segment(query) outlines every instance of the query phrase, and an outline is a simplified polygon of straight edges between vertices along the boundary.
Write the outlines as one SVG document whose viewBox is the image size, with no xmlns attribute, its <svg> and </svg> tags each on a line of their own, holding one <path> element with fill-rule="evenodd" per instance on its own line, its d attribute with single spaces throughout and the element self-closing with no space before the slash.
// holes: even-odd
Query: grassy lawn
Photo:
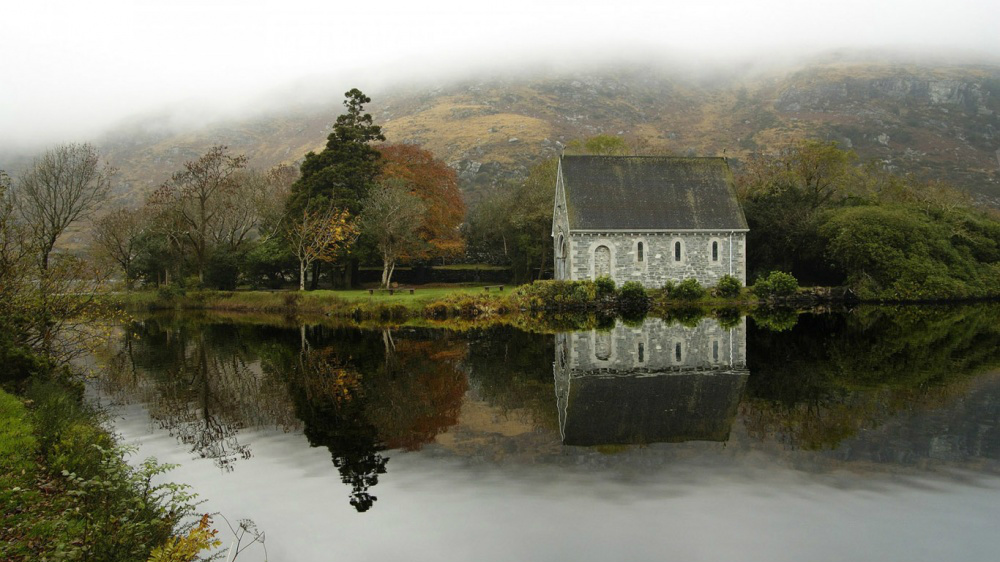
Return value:
<svg viewBox="0 0 1000 562">
<path fill-rule="evenodd" d="M 386 291 L 376 291 L 370 295 L 367 289 L 347 290 L 285 291 L 253 291 L 249 290 L 227 291 L 191 291 L 175 297 L 165 297 L 153 290 L 107 296 L 107 302 L 130 309 L 161 308 L 183 308 L 272 312 L 294 309 L 304 313 L 331 313 L 344 312 L 345 306 L 350 306 L 352 311 L 356 305 L 369 310 L 378 310 L 384 307 L 402 307 L 414 312 L 422 311 L 427 304 L 455 295 L 472 295 L 487 294 L 483 285 L 455 285 L 416 286 L 413 294 L 409 294 L 409 288 L 397 290 L 391 295 Z M 503 294 L 493 288 L 487 293 L 491 295 Z M 505 292 L 512 290 L 514 286 L 505 286 Z"/>
<path fill-rule="evenodd" d="M 307 300 L 315 298 L 322 299 L 332 297 L 352 302 L 381 302 L 407 304 L 425 303 L 441 299 L 452 294 L 476 294 L 485 292 L 483 286 L 465 286 L 421 287 L 414 287 L 414 294 L 409 294 L 408 289 L 402 289 L 389 296 L 388 292 L 375 291 L 375 295 L 370 295 L 367 289 L 353 290 L 322 290 L 305 292 L 303 298 Z M 510 291 L 509 287 L 505 285 L 505 291 Z"/>
</svg>

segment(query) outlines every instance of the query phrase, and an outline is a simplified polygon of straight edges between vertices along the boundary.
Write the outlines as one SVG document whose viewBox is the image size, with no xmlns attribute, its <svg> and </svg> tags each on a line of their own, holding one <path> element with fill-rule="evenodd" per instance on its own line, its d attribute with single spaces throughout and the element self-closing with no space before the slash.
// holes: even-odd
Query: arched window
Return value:
<svg viewBox="0 0 1000 562">
<path fill-rule="evenodd" d="M 644 254 L 643 243 L 641 241 L 637 243 L 637 261 L 642 262 L 644 258 Z"/>
<path fill-rule="evenodd" d="M 719 245 L 718 241 L 712 241 L 712 261 L 716 263 L 719 259 Z"/>
<path fill-rule="evenodd" d="M 639 344 L 638 342 L 638 362 L 643 364 L 644 360 L 644 343 L 640 342 Z"/>
<path fill-rule="evenodd" d="M 609 246 L 602 245 L 597 247 L 594 253 L 594 271 L 596 277 L 605 276 L 611 276 L 611 252 Z"/>
<path fill-rule="evenodd" d="M 607 361 L 611 355 L 612 345 L 611 332 L 596 332 L 594 343 L 595 347 L 595 356 L 598 360 Z"/>
<path fill-rule="evenodd" d="M 676 241 L 674 245 L 674 257 L 677 262 L 681 261 L 682 257 L 682 245 L 680 241 Z"/>
<path fill-rule="evenodd" d="M 675 345 L 675 362 L 680 363 L 682 360 L 682 344 L 678 341 Z"/>
</svg>

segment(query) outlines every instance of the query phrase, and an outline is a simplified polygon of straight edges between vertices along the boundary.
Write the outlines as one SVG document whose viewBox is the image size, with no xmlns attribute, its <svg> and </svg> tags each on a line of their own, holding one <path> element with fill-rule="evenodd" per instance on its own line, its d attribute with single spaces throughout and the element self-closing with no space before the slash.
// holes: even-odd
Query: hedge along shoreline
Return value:
<svg viewBox="0 0 1000 562">
<path fill-rule="evenodd" d="M 438 319 L 457 318 L 472 319 L 498 316 L 533 315 L 569 312 L 598 312 L 633 316 L 651 310 L 663 310 L 694 305 L 709 307 L 779 305 L 806 306 L 831 302 L 850 302 L 856 299 L 845 289 L 817 288 L 800 289 L 791 275 L 775 271 L 751 288 L 742 287 L 738 279 L 727 276 L 715 287 L 705 288 L 692 279 L 668 283 L 661 289 L 646 289 L 636 282 L 627 282 L 618 288 L 610 278 L 600 278 L 594 281 L 537 281 L 500 292 L 497 287 L 452 287 L 417 288 L 412 295 L 406 289 L 389 296 L 386 292 L 348 291 L 275 292 L 253 291 L 158 291 L 106 296 L 107 304 L 133 311 L 168 310 L 207 310 L 240 313 L 264 313 L 345 318 L 361 321 L 401 322 L 417 318 Z"/>
</svg>

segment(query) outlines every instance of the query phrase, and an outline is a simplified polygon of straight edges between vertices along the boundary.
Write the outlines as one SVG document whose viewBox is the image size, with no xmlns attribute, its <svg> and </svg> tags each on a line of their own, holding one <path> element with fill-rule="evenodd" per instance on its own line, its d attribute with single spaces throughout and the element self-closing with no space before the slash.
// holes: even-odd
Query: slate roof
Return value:
<svg viewBox="0 0 1000 562">
<path fill-rule="evenodd" d="M 744 214 L 737 199 L 730 170 L 724 158 L 709 157 L 695 158 L 624 156 L 562 156 L 561 167 L 566 196 L 570 230 L 744 230 L 748 228 Z"/>
<path fill-rule="evenodd" d="M 619 444 L 639 444 L 660 442 L 709 441 L 727 441 L 749 371 L 737 369 L 725 372 L 664 373 L 651 375 L 587 376 L 573 378 L 565 418 L 561 420 L 565 444 L 583 446 Z"/>
</svg>

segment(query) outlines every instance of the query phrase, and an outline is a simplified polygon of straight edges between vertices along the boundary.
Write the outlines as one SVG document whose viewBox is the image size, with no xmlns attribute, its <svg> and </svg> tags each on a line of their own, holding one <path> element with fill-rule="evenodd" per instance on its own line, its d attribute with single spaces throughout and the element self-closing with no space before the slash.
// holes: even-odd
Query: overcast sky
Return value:
<svg viewBox="0 0 1000 562">
<path fill-rule="evenodd" d="M 312 84 L 337 82 L 336 87 L 382 85 L 423 75 L 444 76 L 502 68 L 585 61 L 595 57 L 670 56 L 705 62 L 807 53 L 834 48 L 904 48 L 930 52 L 938 49 L 990 56 L 1000 55 L 1000 1 L 938 0 L 842 0 L 831 2 L 776 0 L 697 0 L 648 2 L 572 0 L 425 0 L 421 1 L 191 0 L 11 0 L 4 5 L 0 49 L 0 147 L 87 140 L 125 118 L 171 106 L 205 118 L 252 109 L 262 95 L 277 91 L 304 98 Z"/>
</svg>

